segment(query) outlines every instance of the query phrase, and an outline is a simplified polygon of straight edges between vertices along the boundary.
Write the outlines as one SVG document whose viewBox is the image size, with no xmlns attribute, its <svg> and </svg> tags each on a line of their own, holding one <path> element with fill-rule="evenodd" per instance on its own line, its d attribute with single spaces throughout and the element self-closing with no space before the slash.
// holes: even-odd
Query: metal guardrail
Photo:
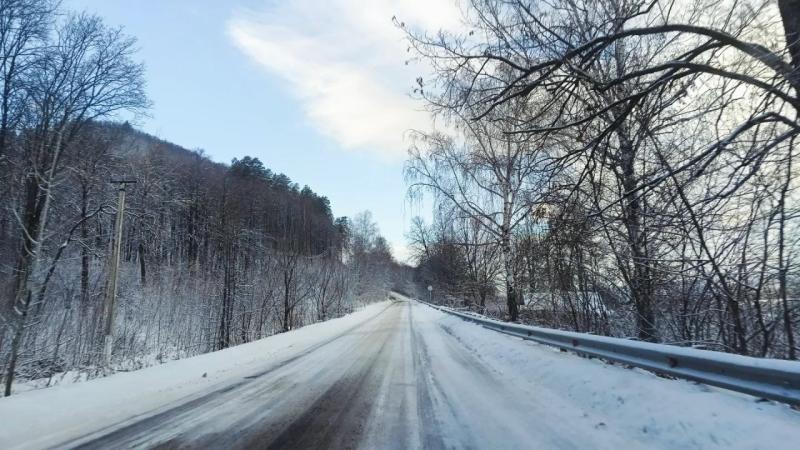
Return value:
<svg viewBox="0 0 800 450">
<path fill-rule="evenodd" d="M 469 314 L 421 301 L 420 302 L 433 308 L 497 331 L 588 356 L 601 358 L 665 374 L 785 403 L 800 405 L 800 362 L 758 358 L 712 351 L 645 342 L 530 326 L 498 321 L 474 314 Z"/>
</svg>

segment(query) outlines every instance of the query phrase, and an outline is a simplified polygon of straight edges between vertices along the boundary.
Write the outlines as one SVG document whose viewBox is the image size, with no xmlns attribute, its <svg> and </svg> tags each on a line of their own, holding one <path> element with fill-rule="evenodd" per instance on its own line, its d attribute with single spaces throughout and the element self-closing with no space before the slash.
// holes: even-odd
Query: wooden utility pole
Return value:
<svg viewBox="0 0 800 450">
<path fill-rule="evenodd" d="M 105 298 L 105 305 L 106 317 L 104 333 L 104 362 L 106 366 L 110 364 L 113 342 L 113 327 L 117 289 L 118 272 L 121 250 L 121 245 L 124 213 L 126 186 L 137 182 L 134 180 L 111 180 L 111 183 L 117 185 L 118 195 L 118 201 L 115 228 L 115 232 L 112 244 L 112 249 Z"/>
</svg>

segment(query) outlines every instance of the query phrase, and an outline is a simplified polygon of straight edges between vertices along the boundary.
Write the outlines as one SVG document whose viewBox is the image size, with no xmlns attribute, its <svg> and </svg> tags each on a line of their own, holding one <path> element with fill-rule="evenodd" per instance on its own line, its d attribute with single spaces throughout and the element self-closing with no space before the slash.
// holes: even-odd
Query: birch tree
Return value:
<svg viewBox="0 0 800 450">
<path fill-rule="evenodd" d="M 427 193 L 431 194 L 440 202 L 446 203 L 459 211 L 464 217 L 477 222 L 493 236 L 501 251 L 506 300 L 509 320 L 517 321 L 519 297 L 512 250 L 515 230 L 531 212 L 531 205 L 538 201 L 542 186 L 546 184 L 540 164 L 545 154 L 542 141 L 507 134 L 501 122 L 491 123 L 470 121 L 463 118 L 458 123 L 460 135 L 450 136 L 441 133 L 427 134 L 418 134 L 418 143 L 411 148 L 405 170 L 409 185 L 409 194 L 413 197 Z"/>
</svg>

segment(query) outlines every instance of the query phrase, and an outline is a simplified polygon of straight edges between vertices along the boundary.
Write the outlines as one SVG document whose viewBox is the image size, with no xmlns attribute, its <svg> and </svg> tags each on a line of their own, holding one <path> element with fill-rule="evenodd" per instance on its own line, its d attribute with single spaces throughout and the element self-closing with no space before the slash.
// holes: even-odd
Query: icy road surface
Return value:
<svg viewBox="0 0 800 450">
<path fill-rule="evenodd" d="M 487 330 L 410 301 L 378 303 L 349 316 L 223 351 L 89 382 L 25 393 L 0 401 L 0 448 L 365 448 L 518 448 L 522 449 L 651 448 L 795 448 L 800 439 L 800 413 L 784 406 L 683 381 L 661 379 L 649 373 L 604 364 Z"/>
</svg>

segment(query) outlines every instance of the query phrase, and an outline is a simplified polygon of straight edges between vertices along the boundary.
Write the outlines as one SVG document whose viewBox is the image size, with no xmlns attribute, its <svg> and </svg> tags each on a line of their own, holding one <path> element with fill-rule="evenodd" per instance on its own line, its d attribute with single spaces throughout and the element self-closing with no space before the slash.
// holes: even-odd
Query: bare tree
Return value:
<svg viewBox="0 0 800 450">
<path fill-rule="evenodd" d="M 11 323 L 15 329 L 11 344 L 11 354 L 5 381 L 5 395 L 10 395 L 18 353 L 24 333 L 26 320 L 35 290 L 44 288 L 38 279 L 54 187 L 61 173 L 62 153 L 78 131 L 87 121 L 125 110 L 138 110 L 148 106 L 143 91 L 142 67 L 131 60 L 135 42 L 118 31 L 107 28 L 98 17 L 80 15 L 69 17 L 58 29 L 52 45 L 37 59 L 34 74 L 27 89 L 33 113 L 22 143 L 31 163 L 25 178 L 23 209 L 18 216 L 22 233 L 19 259 L 17 265 Z"/>
<path fill-rule="evenodd" d="M 26 84 L 47 42 L 51 24 L 54 19 L 57 2 L 50 0 L 7 0 L 0 3 L 0 77 L 2 77 L 2 92 L 0 92 L 0 162 L 2 162 L 9 145 L 9 138 L 17 127 L 26 112 L 27 96 Z"/>
<path fill-rule="evenodd" d="M 519 298 L 512 252 L 514 231 L 531 212 L 531 205 L 537 201 L 541 186 L 545 184 L 540 165 L 543 159 L 542 142 L 507 134 L 501 122 L 488 123 L 471 121 L 461 118 L 459 124 L 461 135 L 454 137 L 441 134 L 418 134 L 418 143 L 409 152 L 409 159 L 405 171 L 410 184 L 409 193 L 413 198 L 426 192 L 433 194 L 438 201 L 444 202 L 459 210 L 464 217 L 476 221 L 494 237 L 501 250 L 508 314 L 511 321 L 517 320 Z"/>
<path fill-rule="evenodd" d="M 589 270 L 607 302 L 631 304 L 638 338 L 649 340 L 672 340 L 674 320 L 694 323 L 691 338 L 723 345 L 723 349 L 749 355 L 756 346 L 795 359 L 796 309 L 787 290 L 795 276 L 793 224 L 795 183 L 790 174 L 798 125 L 798 15 L 796 2 L 716 0 L 688 3 L 669 0 L 604 0 L 599 2 L 547 0 L 537 2 L 473 0 L 465 3 L 464 32 L 428 34 L 408 28 L 411 47 L 435 69 L 433 78 L 418 81 L 417 92 L 435 113 L 448 117 L 465 117 L 469 123 L 502 127 L 504 135 L 548 143 L 548 161 L 539 168 L 558 184 L 539 194 L 556 214 L 545 222 L 566 231 L 562 220 L 580 200 L 590 206 L 576 218 L 585 222 L 579 227 L 602 242 L 607 256 L 597 261 L 580 263 L 580 271 Z M 558 229 L 552 226 L 541 241 L 527 240 L 524 252 L 539 252 L 556 240 Z M 583 250 L 568 255 L 569 265 L 578 264 Z M 547 269 L 563 270 L 560 262 L 552 261 Z M 548 289 L 575 278 L 569 275 Z M 592 247 L 595 242 L 582 242 L 579 247 Z"/>
</svg>

